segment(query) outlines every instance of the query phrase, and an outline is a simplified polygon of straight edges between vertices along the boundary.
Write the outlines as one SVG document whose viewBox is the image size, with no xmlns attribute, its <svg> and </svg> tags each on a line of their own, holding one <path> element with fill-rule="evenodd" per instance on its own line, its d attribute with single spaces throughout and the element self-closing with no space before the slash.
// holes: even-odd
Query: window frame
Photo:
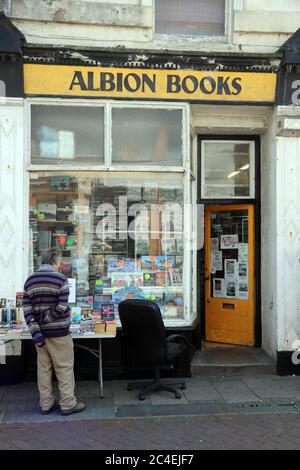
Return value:
<svg viewBox="0 0 300 470">
<path fill-rule="evenodd" d="M 238 138 L 229 140 L 221 139 L 205 139 L 201 140 L 201 160 L 200 164 L 201 174 L 201 181 L 200 194 L 201 200 L 233 200 L 250 199 L 250 200 L 255 198 L 256 180 L 256 172 L 255 149 L 255 140 L 239 140 Z M 249 161 L 250 165 L 249 172 L 249 196 L 230 196 L 226 195 L 216 196 L 218 195 L 210 196 L 205 196 L 205 152 L 204 148 L 206 143 L 222 143 L 226 144 L 230 143 L 239 144 L 249 144 L 250 153 L 249 156 Z"/>
<path fill-rule="evenodd" d="M 60 175 L 73 173 L 98 174 L 104 171 L 112 174 L 116 172 L 125 174 L 140 173 L 153 173 L 162 172 L 167 174 L 178 173 L 182 175 L 183 185 L 183 204 L 189 204 L 197 202 L 192 199 L 191 183 L 194 179 L 191 173 L 190 148 L 190 107 L 189 103 L 167 102 L 121 101 L 97 99 L 70 99 L 48 98 L 30 98 L 25 101 L 26 122 L 25 131 L 25 156 L 28 190 L 28 197 L 30 192 L 30 181 L 41 175 Z M 73 166 L 67 165 L 44 165 L 31 163 L 31 105 L 39 105 L 86 106 L 104 107 L 104 165 L 83 165 L 78 163 Z M 112 164 L 112 111 L 114 107 L 122 108 L 163 109 L 182 109 L 182 166 L 171 166 L 122 165 Z M 184 297 L 184 310 L 182 318 L 174 319 L 164 319 L 165 327 L 191 327 L 197 319 L 196 300 L 192 292 L 192 288 L 194 283 L 191 279 L 192 265 L 196 259 L 192 255 L 187 243 L 184 243 L 183 264 L 183 281 Z M 184 235 L 191 241 L 192 235 L 193 223 L 188 211 L 184 211 L 183 226 Z M 28 204 L 27 225 L 29 232 L 29 206 Z M 29 265 L 29 250 L 26 258 L 27 268 Z M 195 273 L 196 264 L 192 269 Z"/>
<path fill-rule="evenodd" d="M 153 0 L 153 36 L 154 40 L 166 42 L 176 43 L 181 42 L 185 42 L 190 44 L 202 42 L 213 43 L 232 43 L 233 12 L 233 0 L 225 0 L 225 7 L 224 30 L 224 35 L 205 35 L 201 34 L 197 35 L 183 34 L 178 34 L 160 33 L 156 32 L 156 1 L 160 0 Z"/>
<path fill-rule="evenodd" d="M 28 170 L 55 170 L 62 169 L 66 171 L 71 168 L 78 170 L 85 171 L 93 170 L 94 171 L 127 171 L 130 169 L 135 171 L 174 172 L 190 171 L 190 144 L 187 137 L 189 132 L 190 112 L 189 104 L 185 103 L 162 102 L 126 101 L 119 102 L 111 100 L 70 99 L 44 98 L 32 98 L 27 100 L 26 107 L 27 107 L 26 114 L 28 124 L 26 148 L 27 148 L 27 162 Z M 89 107 L 100 107 L 104 108 L 104 162 L 100 164 L 94 165 L 75 163 L 72 165 L 58 165 L 56 164 L 48 165 L 31 162 L 31 107 L 35 105 L 60 106 L 71 106 L 78 107 L 82 106 Z M 181 135 L 182 149 L 182 165 L 139 165 L 112 163 L 112 109 L 116 108 L 153 109 L 178 110 L 182 110 L 182 131 Z"/>
</svg>

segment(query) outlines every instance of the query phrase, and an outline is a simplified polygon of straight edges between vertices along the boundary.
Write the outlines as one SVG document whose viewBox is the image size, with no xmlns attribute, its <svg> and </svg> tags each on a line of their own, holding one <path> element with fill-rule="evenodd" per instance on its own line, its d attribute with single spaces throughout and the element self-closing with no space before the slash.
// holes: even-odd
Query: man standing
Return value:
<svg viewBox="0 0 300 470">
<path fill-rule="evenodd" d="M 61 413 L 65 415 L 85 410 L 85 403 L 78 402 L 74 394 L 75 383 L 74 376 L 74 358 L 73 341 L 69 333 L 70 321 L 70 309 L 68 305 L 69 289 L 68 282 L 64 275 L 58 272 L 61 260 L 60 252 L 54 248 L 47 251 L 42 257 L 40 268 L 27 279 L 24 286 L 24 317 L 36 345 L 37 358 L 38 385 L 40 396 L 40 408 L 42 414 L 47 414 L 57 407 L 52 388 L 52 370 L 54 369 L 58 384 L 60 395 L 60 403 Z"/>
</svg>

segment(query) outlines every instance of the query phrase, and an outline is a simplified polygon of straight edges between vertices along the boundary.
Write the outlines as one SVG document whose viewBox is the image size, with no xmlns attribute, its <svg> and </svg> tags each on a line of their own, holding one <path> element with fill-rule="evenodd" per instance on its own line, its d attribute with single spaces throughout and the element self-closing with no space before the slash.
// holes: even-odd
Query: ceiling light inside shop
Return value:
<svg viewBox="0 0 300 470">
<path fill-rule="evenodd" d="M 245 164 L 244 166 L 240 167 L 240 170 L 245 170 L 249 169 L 250 165 L 249 163 Z"/>
<path fill-rule="evenodd" d="M 238 173 L 239 175 L 239 171 L 235 171 L 233 172 L 228 175 L 228 178 L 231 178 L 237 175 Z"/>
</svg>

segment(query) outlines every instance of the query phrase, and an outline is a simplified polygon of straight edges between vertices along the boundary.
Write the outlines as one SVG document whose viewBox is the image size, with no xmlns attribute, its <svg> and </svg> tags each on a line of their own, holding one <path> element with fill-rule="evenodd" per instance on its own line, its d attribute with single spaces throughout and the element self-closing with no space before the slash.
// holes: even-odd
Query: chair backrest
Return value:
<svg viewBox="0 0 300 470">
<path fill-rule="evenodd" d="M 156 363 L 164 360 L 165 354 L 165 348 L 166 334 L 160 310 L 158 305 L 151 301 L 135 299 L 130 299 L 119 302 L 119 314 L 122 327 L 126 342 L 126 353 L 129 360 L 135 364 L 148 363 Z"/>
</svg>

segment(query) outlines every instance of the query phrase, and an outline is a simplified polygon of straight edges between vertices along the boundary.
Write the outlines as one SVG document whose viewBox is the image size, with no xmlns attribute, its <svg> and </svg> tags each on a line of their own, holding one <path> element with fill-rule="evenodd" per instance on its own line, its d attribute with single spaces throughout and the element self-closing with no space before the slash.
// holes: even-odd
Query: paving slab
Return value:
<svg viewBox="0 0 300 470">
<path fill-rule="evenodd" d="M 166 405 L 139 405 L 135 406 L 129 405 L 124 405 L 117 407 L 116 412 L 116 417 L 131 417 L 154 416 L 184 416 L 202 414 L 211 414 L 222 413 L 221 404 L 215 403 L 199 403 L 199 404 L 173 405 L 170 404 Z"/>
<path fill-rule="evenodd" d="M 282 377 L 266 378 L 262 380 L 258 378 L 250 378 L 244 377 L 243 380 L 246 385 L 262 399 L 266 399 L 291 398 L 295 399 L 296 398 L 300 399 L 300 385 L 298 388 L 298 381 L 293 382 Z"/>
<path fill-rule="evenodd" d="M 78 382 L 77 381 L 75 390 L 77 395 L 82 398 L 87 397 L 91 398 L 96 397 L 94 398 L 99 398 L 100 394 L 100 387 L 99 382 L 95 381 L 84 381 L 82 382 Z M 103 388 L 104 397 L 107 398 L 112 398 L 112 389 L 111 382 L 105 380 Z"/>
<path fill-rule="evenodd" d="M 117 407 L 121 405 L 139 405 L 141 402 L 138 397 L 138 390 L 127 391 L 127 387 L 128 381 L 112 381 L 111 384 L 113 396 L 114 405 Z M 149 405 L 151 404 L 149 396 L 145 398 L 144 403 Z"/>
<path fill-rule="evenodd" d="M 255 393 L 244 383 L 240 380 L 236 380 L 227 378 L 226 380 L 222 379 L 216 380 L 212 383 L 217 393 L 222 397 L 224 401 L 229 403 L 240 402 L 250 402 L 261 401 L 261 398 Z"/>
<path fill-rule="evenodd" d="M 193 403 L 201 402 L 205 402 L 222 401 L 223 399 L 213 386 L 208 379 L 202 378 L 195 379 L 186 379 L 186 388 L 183 392 L 188 402 L 195 402 Z"/>
<path fill-rule="evenodd" d="M 5 392 L 4 396 L 5 400 L 7 398 L 11 400 L 13 399 L 15 400 L 34 399 L 38 399 L 38 391 L 37 384 L 33 382 L 27 382 L 19 384 L 7 386 Z M 54 390 L 55 392 L 55 387 Z"/>
<path fill-rule="evenodd" d="M 46 422 L 63 421 L 61 422 L 86 419 L 99 419 L 112 418 L 115 414 L 112 399 L 88 398 L 85 402 L 87 406 L 86 410 L 80 413 L 76 413 L 66 416 L 61 415 L 59 410 L 54 411 L 48 415 L 42 415 L 39 411 L 38 403 L 33 400 L 24 400 L 24 403 L 19 402 L 14 406 L 15 401 L 7 403 L 4 410 L 1 423 L 36 422 Z"/>
<path fill-rule="evenodd" d="M 152 405 L 169 405 L 176 406 L 186 404 L 184 405 L 188 404 L 188 400 L 185 396 L 184 391 L 179 388 L 177 388 L 181 395 L 181 399 L 176 399 L 175 395 L 169 392 L 165 391 L 157 391 L 150 395 L 150 401 Z"/>
</svg>

